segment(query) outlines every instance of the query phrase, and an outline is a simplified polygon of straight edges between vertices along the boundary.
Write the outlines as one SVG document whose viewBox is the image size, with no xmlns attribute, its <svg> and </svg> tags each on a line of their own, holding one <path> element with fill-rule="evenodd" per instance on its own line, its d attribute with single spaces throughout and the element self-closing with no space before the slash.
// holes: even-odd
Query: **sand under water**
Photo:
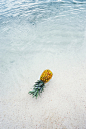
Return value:
<svg viewBox="0 0 86 129">
<path fill-rule="evenodd" d="M 1 12 L 0 19 L 0 129 L 86 129 L 86 4 L 84 0 L 82 1 L 79 0 L 75 1 L 53 1 L 29 1 L 25 0 L 5 1 L 5 0 L 0 3 Z M 49 69 L 53 72 L 53 76 L 51 80 L 46 84 L 44 91 L 37 99 L 33 98 L 27 93 L 32 89 L 35 82 L 39 79 L 41 74 L 45 69 Z"/>
</svg>

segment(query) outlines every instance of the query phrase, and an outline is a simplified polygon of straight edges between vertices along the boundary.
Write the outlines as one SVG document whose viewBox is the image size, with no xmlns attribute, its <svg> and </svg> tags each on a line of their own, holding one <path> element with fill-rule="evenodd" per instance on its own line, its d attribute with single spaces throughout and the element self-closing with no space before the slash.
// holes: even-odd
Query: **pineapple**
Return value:
<svg viewBox="0 0 86 129">
<path fill-rule="evenodd" d="M 43 70 L 45 71 L 41 74 L 40 78 L 41 79 L 37 81 L 34 85 L 34 86 L 33 90 L 28 93 L 33 95 L 33 97 L 36 97 L 37 99 L 38 95 L 41 95 L 39 94 L 43 92 L 41 91 L 44 91 L 45 82 L 46 84 L 52 77 L 53 74 L 50 70 L 46 69 L 48 70 Z"/>
</svg>

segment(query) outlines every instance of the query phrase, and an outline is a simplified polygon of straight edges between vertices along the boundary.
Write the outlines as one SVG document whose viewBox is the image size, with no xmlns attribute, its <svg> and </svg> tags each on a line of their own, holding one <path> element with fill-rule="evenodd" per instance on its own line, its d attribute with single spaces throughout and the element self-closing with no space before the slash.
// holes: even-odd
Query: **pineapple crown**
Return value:
<svg viewBox="0 0 86 129">
<path fill-rule="evenodd" d="M 44 86 L 45 86 L 43 81 L 39 80 L 36 82 L 35 82 L 33 90 L 29 92 L 30 96 L 32 93 L 33 97 L 36 97 L 37 99 L 38 95 L 40 95 L 40 92 L 41 94 L 44 90 Z"/>
</svg>

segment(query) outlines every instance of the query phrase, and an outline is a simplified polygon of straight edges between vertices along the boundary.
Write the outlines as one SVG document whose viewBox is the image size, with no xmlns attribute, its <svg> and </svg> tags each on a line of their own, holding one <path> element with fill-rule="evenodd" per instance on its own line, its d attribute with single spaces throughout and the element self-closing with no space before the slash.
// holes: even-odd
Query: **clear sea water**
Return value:
<svg viewBox="0 0 86 129">
<path fill-rule="evenodd" d="M 28 93 L 35 81 L 39 78 L 42 71 L 48 68 L 49 69 L 54 72 L 53 73 L 53 84 L 57 85 L 56 84 L 57 76 L 59 77 L 61 71 L 66 71 L 70 69 L 76 68 L 77 69 L 79 67 L 84 69 L 84 72 L 86 69 L 85 70 L 86 60 L 86 0 L 0 0 L 0 96 L 1 100 L 5 100 L 8 98 L 6 97 L 13 99 L 11 98 L 20 97 L 18 95 L 22 96 L 22 99 L 27 94 L 29 97 Z M 86 75 L 86 72 L 83 73 Z M 83 79 L 83 74 L 82 77 Z"/>
<path fill-rule="evenodd" d="M 73 58 L 76 62 L 77 58 L 80 62 L 82 58 L 86 58 L 86 5 L 86 1 L 84 0 L 1 0 L 0 3 L 0 83 L 1 87 L 7 87 L 8 90 L 9 85 L 14 85 L 14 81 L 16 83 L 20 83 L 16 77 L 17 76 L 23 76 L 23 78 L 30 77 L 31 73 L 32 73 L 43 70 L 47 68 L 51 68 L 52 69 L 58 66 L 59 60 L 67 60 L 71 63 Z M 25 70 L 29 72 L 26 74 Z M 11 78 L 16 78 L 15 80 Z"/>
</svg>

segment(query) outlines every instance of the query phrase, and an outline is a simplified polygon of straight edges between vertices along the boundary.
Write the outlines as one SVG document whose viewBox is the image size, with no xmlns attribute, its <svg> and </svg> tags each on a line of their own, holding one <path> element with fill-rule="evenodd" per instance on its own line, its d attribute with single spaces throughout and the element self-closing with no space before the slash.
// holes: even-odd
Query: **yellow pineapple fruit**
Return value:
<svg viewBox="0 0 86 129">
<path fill-rule="evenodd" d="M 37 98 L 39 94 L 40 96 L 40 92 L 41 94 L 44 89 L 45 83 L 46 83 L 52 78 L 53 74 L 48 68 L 47 70 L 43 70 L 45 71 L 41 74 L 40 78 L 41 79 L 37 81 L 34 86 L 33 90 L 28 93 L 33 95 L 33 98 L 35 96 Z"/>
<path fill-rule="evenodd" d="M 46 70 L 41 74 L 40 79 L 42 81 L 45 83 L 49 81 L 52 77 L 53 73 L 49 70 L 48 69 Z"/>
</svg>

